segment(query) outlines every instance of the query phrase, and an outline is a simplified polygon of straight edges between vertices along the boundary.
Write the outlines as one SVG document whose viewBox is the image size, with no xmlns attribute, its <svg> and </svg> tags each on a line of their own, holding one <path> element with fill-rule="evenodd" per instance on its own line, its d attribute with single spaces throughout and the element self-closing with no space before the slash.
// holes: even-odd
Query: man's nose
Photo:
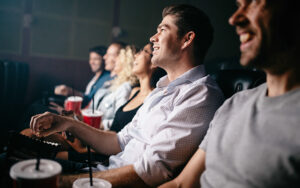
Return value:
<svg viewBox="0 0 300 188">
<path fill-rule="evenodd" d="M 241 8 L 239 8 L 239 9 L 235 11 L 231 17 L 229 19 L 229 24 L 233 26 L 240 25 L 238 26 L 245 25 L 247 22 L 247 17 L 245 13 L 245 10 Z"/>
<path fill-rule="evenodd" d="M 152 43 L 157 41 L 157 34 L 159 33 L 157 33 L 151 37 L 150 38 L 150 42 L 152 42 Z"/>
</svg>

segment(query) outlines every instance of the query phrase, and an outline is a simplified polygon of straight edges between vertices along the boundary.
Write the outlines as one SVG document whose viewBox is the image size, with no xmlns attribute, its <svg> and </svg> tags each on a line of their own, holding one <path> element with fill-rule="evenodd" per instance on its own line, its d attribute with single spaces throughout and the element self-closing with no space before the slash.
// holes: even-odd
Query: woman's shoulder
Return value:
<svg viewBox="0 0 300 188">
<path fill-rule="evenodd" d="M 130 95 L 129 99 L 130 98 L 132 98 L 136 93 L 137 92 L 140 90 L 140 87 L 136 87 L 132 88 Z"/>
</svg>

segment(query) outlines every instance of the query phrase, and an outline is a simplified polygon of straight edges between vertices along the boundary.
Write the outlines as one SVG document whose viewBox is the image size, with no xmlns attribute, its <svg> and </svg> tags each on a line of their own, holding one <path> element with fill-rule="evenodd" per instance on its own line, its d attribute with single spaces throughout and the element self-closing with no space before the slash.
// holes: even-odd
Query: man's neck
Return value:
<svg viewBox="0 0 300 188">
<path fill-rule="evenodd" d="M 114 77 L 118 75 L 113 71 L 110 72 L 110 77 Z"/>
<path fill-rule="evenodd" d="M 176 62 L 170 63 L 171 66 L 165 68 L 166 71 L 168 76 L 169 81 L 171 82 L 175 80 L 186 72 L 195 67 L 195 62 L 190 59 L 183 59 L 175 63 Z"/>
<path fill-rule="evenodd" d="M 284 73 L 279 75 L 273 74 L 269 73 L 271 72 L 266 71 L 267 77 L 268 94 L 266 95 L 269 97 L 274 97 L 282 95 L 292 90 L 300 87 L 300 79 L 299 70 L 297 73 L 296 69 L 292 69 L 288 71 L 287 71 Z"/>
<path fill-rule="evenodd" d="M 103 71 L 101 70 L 97 72 L 96 71 L 95 75 L 98 79 L 101 75 Z"/>
</svg>

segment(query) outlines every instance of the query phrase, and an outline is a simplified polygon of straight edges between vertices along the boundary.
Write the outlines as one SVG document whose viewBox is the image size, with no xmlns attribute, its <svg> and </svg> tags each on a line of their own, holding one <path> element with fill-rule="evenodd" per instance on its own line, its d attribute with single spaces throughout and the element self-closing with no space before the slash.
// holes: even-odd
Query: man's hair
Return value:
<svg viewBox="0 0 300 188">
<path fill-rule="evenodd" d="M 193 44 L 193 53 L 197 64 L 203 63 L 203 60 L 208 50 L 212 43 L 213 39 L 213 28 L 208 17 L 204 12 L 197 8 L 193 6 L 184 4 L 177 5 L 173 5 L 165 7 L 162 13 L 163 18 L 168 15 L 175 16 L 176 20 L 175 24 L 178 28 L 178 35 L 180 39 L 188 32 L 193 31 L 195 34 L 195 38 Z"/>
<path fill-rule="evenodd" d="M 165 70 L 159 67 L 156 67 L 153 71 L 153 72 L 150 79 L 150 85 L 152 88 L 156 88 L 156 85 L 158 81 L 159 81 L 161 77 L 165 76 L 167 74 Z"/>
<path fill-rule="evenodd" d="M 126 43 L 119 41 L 115 41 L 111 43 L 111 45 L 115 45 L 119 47 L 119 49 L 125 48 L 127 45 Z"/>
<path fill-rule="evenodd" d="M 90 54 L 92 52 L 94 52 L 102 56 L 102 58 L 105 54 L 107 49 L 105 46 L 96 46 L 89 49 Z"/>
</svg>

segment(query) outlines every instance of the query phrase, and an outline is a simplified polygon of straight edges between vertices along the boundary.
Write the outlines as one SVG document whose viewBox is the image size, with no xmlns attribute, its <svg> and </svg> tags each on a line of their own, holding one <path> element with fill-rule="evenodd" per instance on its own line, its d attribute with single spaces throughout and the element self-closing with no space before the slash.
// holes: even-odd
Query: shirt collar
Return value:
<svg viewBox="0 0 300 188">
<path fill-rule="evenodd" d="M 167 86 L 172 88 L 178 85 L 188 82 L 192 82 L 201 78 L 205 76 L 206 76 L 206 74 L 205 70 L 204 65 L 199 65 L 189 70 L 173 81 L 171 82 L 169 82 L 168 77 L 167 75 L 161 78 L 157 84 L 157 88 L 167 87 L 165 86 Z"/>
</svg>

